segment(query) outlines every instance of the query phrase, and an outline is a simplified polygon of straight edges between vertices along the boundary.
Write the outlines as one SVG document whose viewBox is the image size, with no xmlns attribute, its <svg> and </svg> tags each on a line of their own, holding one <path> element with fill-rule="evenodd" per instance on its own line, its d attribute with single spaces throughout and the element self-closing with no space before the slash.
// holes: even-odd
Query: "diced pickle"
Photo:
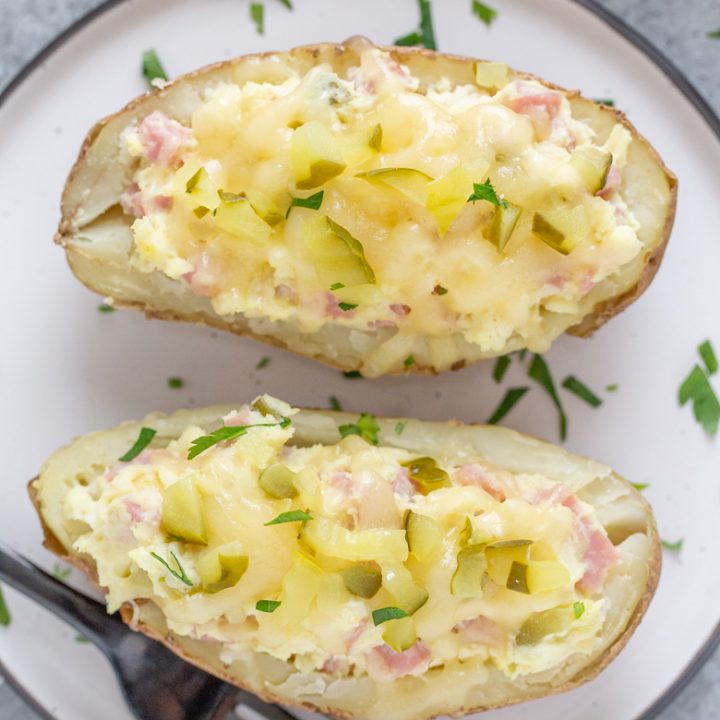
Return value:
<svg viewBox="0 0 720 720">
<path fill-rule="evenodd" d="M 194 479 L 189 476 L 174 483 L 165 489 L 163 493 L 161 520 L 162 531 L 169 535 L 187 542 L 202 544 L 207 544 L 207 535 L 204 518 L 202 496 Z"/>
<path fill-rule="evenodd" d="M 284 464 L 277 463 L 270 466 L 263 470 L 259 478 L 258 482 L 261 488 L 271 497 L 278 499 L 289 498 L 295 498 L 298 494 L 294 481 L 297 475 Z"/>
<path fill-rule="evenodd" d="M 578 173 L 586 190 L 593 195 L 600 191 L 605 185 L 613 159 L 612 154 L 593 146 L 579 147 L 571 154 L 570 163 Z"/>
<path fill-rule="evenodd" d="M 409 550 L 420 562 L 425 562 L 431 559 L 440 551 L 443 537 L 443 530 L 434 519 L 409 510 L 405 522 L 406 534 Z"/>
<path fill-rule="evenodd" d="M 487 565 L 484 545 L 467 545 L 459 551 L 457 558 L 457 568 L 451 579 L 451 593 L 460 597 L 482 597 L 482 581 Z"/>
<path fill-rule="evenodd" d="M 220 229 L 237 238 L 258 244 L 265 244 L 269 239 L 272 231 L 269 225 L 257 215 L 247 198 L 229 193 L 222 193 L 220 203 L 214 212 L 215 223 Z"/>
<path fill-rule="evenodd" d="M 407 617 L 389 621 L 385 624 L 385 628 L 382 635 L 384 642 L 392 649 L 397 652 L 403 652 L 409 649 L 416 643 L 417 639 L 414 622 L 411 618 Z"/>
<path fill-rule="evenodd" d="M 527 575 L 527 586 L 530 593 L 533 594 L 552 591 L 561 588 L 569 588 L 571 584 L 571 578 L 569 572 L 565 566 L 558 562 L 552 561 L 532 561 L 528 564 Z"/>
<path fill-rule="evenodd" d="M 360 305 L 371 305 L 376 304 L 382 301 L 384 297 L 382 292 L 378 286 L 374 284 L 365 284 L 349 287 L 345 287 L 334 290 L 335 295 L 339 301 Z"/>
<path fill-rule="evenodd" d="M 447 472 L 437 465 L 437 461 L 429 457 L 421 457 L 400 464 L 409 469 L 410 476 L 421 493 L 426 495 L 435 490 L 445 487 L 450 487 L 451 483 Z"/>
<path fill-rule="evenodd" d="M 525 594 L 529 594 L 530 592 L 527 581 L 528 565 L 525 563 L 513 561 L 508 576 L 506 584 L 507 589 Z"/>
<path fill-rule="evenodd" d="M 346 166 L 339 144 L 329 129 L 319 122 L 311 121 L 300 126 L 293 134 L 291 142 L 291 156 L 295 172 L 296 186 L 300 189 L 311 189 L 321 186 L 344 171 Z"/>
<path fill-rule="evenodd" d="M 474 178 L 485 177 L 490 164 L 485 161 L 479 161 L 471 166 L 459 165 L 447 175 L 434 181 L 428 185 L 426 208 L 434 217 L 437 223 L 439 236 L 444 236 L 450 227 L 467 203 L 468 197 L 472 194 L 474 186 Z"/>
<path fill-rule="evenodd" d="M 415 203 L 425 205 L 428 195 L 428 187 L 434 178 L 421 171 L 410 168 L 382 168 L 358 174 L 355 176 L 377 186 L 382 186 L 394 189 Z"/>
<path fill-rule="evenodd" d="M 503 541 L 487 545 L 485 551 L 487 562 L 487 573 L 494 582 L 501 587 L 506 585 L 512 566 L 514 562 L 527 564 L 529 560 L 529 551 L 532 544 L 532 540 L 520 539 L 519 540 Z"/>
<path fill-rule="evenodd" d="M 548 636 L 565 632 L 571 627 L 574 617 L 572 606 L 562 606 L 533 614 L 524 622 L 516 636 L 516 645 L 535 645 Z"/>
<path fill-rule="evenodd" d="M 540 214 L 536 212 L 533 216 L 532 227 L 532 232 L 543 242 L 554 250 L 565 255 L 569 255 L 572 251 L 583 239 L 577 231 L 572 234 L 564 232 L 558 225 L 558 219 L 553 217 L 554 223 Z"/>
<path fill-rule="evenodd" d="M 509 241 L 522 212 L 522 208 L 512 203 L 506 201 L 506 205 L 496 206 L 494 212 L 493 218 L 486 232 L 486 236 L 489 241 L 494 244 L 499 252 L 502 252 Z"/>
<path fill-rule="evenodd" d="M 247 189 L 247 196 L 252 207 L 260 218 L 270 226 L 274 227 L 284 221 L 291 202 L 289 194 L 282 200 L 274 198 L 256 189 Z"/>
<path fill-rule="evenodd" d="M 378 124 L 369 129 L 365 129 L 359 132 L 349 134 L 342 136 L 339 140 L 343 157 L 348 166 L 353 166 L 361 165 L 375 156 L 380 149 L 382 142 L 382 126 Z"/>
<path fill-rule="evenodd" d="M 212 594 L 235 586 L 243 576 L 248 566 L 248 557 L 243 551 L 242 545 L 235 541 L 207 551 L 199 558 L 196 564 L 196 570 L 201 581 L 204 592 Z"/>
<path fill-rule="evenodd" d="M 368 599 L 372 598 L 378 591 L 382 584 L 382 575 L 379 569 L 375 565 L 367 563 L 358 563 L 339 571 L 346 588 L 351 594 Z"/>
<path fill-rule="evenodd" d="M 313 550 L 328 556 L 353 561 L 395 561 L 402 562 L 407 559 L 408 551 L 404 530 L 372 529 L 351 531 L 334 521 L 322 517 L 318 517 L 305 523 L 303 530 L 303 537 Z"/>
<path fill-rule="evenodd" d="M 203 216 L 210 210 L 214 210 L 218 205 L 220 201 L 218 195 L 217 188 L 209 176 L 205 168 L 201 167 L 186 181 L 185 192 L 192 197 L 192 201 L 196 204 L 195 212 L 196 216 Z M 205 212 L 197 213 L 198 208 L 204 208 Z"/>
<path fill-rule="evenodd" d="M 381 562 L 382 570 L 383 586 L 393 597 L 398 607 L 411 615 L 427 602 L 429 595 L 425 589 L 416 584 L 409 570 L 400 562 Z"/>
<path fill-rule="evenodd" d="M 469 544 L 472 538 L 473 534 L 473 527 L 472 522 L 469 516 L 467 516 L 462 530 L 460 531 L 458 539 L 458 546 L 462 548 Z"/>
<path fill-rule="evenodd" d="M 321 284 L 328 288 L 339 283 L 348 287 L 375 283 L 375 276 L 365 257 L 362 245 L 345 229 L 327 217 L 323 216 L 307 221 L 302 230 L 305 243 Z"/>
<path fill-rule="evenodd" d="M 476 84 L 483 88 L 492 89 L 499 89 L 503 87 L 508 83 L 509 77 L 509 70 L 508 66 L 502 63 L 492 62 L 475 62 L 474 69 Z"/>
</svg>

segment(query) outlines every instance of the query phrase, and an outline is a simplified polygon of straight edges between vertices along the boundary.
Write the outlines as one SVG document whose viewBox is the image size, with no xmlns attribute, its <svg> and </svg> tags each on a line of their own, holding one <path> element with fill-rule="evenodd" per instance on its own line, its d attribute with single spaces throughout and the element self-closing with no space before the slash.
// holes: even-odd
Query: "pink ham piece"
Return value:
<svg viewBox="0 0 720 720">
<path fill-rule="evenodd" d="M 195 264 L 195 269 L 183 275 L 182 277 L 188 285 L 191 292 L 195 295 L 201 297 L 212 297 L 213 293 L 213 289 L 208 281 L 212 274 L 210 267 L 210 257 L 206 252 L 202 252 L 198 260 Z"/>
<path fill-rule="evenodd" d="M 406 499 L 410 499 L 419 492 L 413 483 L 410 477 L 409 470 L 406 468 L 402 468 L 398 472 L 393 480 L 392 487 L 394 493 Z"/>
<path fill-rule="evenodd" d="M 141 122 L 138 131 L 141 142 L 150 161 L 164 167 L 173 167 L 178 165 L 184 152 L 192 148 L 195 144 L 192 131 L 159 111 L 154 111 Z"/>
<path fill-rule="evenodd" d="M 604 199 L 606 199 L 615 191 L 619 188 L 622 180 L 622 176 L 620 171 L 614 163 L 610 167 L 606 179 L 605 184 L 601 190 L 596 194 Z"/>
<path fill-rule="evenodd" d="M 399 317 L 403 318 L 409 315 L 411 311 L 411 307 L 407 305 L 398 303 L 394 303 L 390 305 L 390 309 L 393 313 Z"/>
<path fill-rule="evenodd" d="M 130 499 L 125 499 L 124 504 L 129 515 L 133 523 L 139 523 L 144 519 L 145 515 L 144 511 L 141 505 Z"/>
<path fill-rule="evenodd" d="M 145 211 L 142 198 L 142 193 L 138 184 L 133 182 L 120 196 L 120 205 L 125 213 L 136 218 L 140 218 L 145 215 Z"/>
<path fill-rule="evenodd" d="M 558 113 L 561 103 L 562 97 L 560 93 L 521 82 L 517 84 L 518 96 L 514 98 L 506 100 L 505 104 L 516 113 L 524 114 L 532 118 L 540 113 L 544 114 L 550 119 L 555 118 Z"/>
<path fill-rule="evenodd" d="M 354 314 L 353 310 L 342 310 L 339 306 L 340 301 L 338 299 L 333 293 L 329 291 L 325 293 L 325 316 L 335 319 L 342 317 L 352 318 Z"/>
<path fill-rule="evenodd" d="M 476 464 L 465 464 L 458 468 L 454 476 L 455 481 L 462 485 L 475 485 L 480 487 L 497 501 L 503 502 L 510 496 L 518 494 L 518 490 L 513 478 L 510 477 L 501 479 L 499 477 L 488 474 L 487 470 L 480 465 Z"/>
<path fill-rule="evenodd" d="M 366 654 L 367 669 L 369 676 L 377 682 L 388 683 L 408 675 L 420 675 L 428 669 L 431 658 L 430 649 L 419 640 L 410 648 L 403 652 L 396 652 L 386 645 L 377 646 Z"/>
<path fill-rule="evenodd" d="M 482 615 L 458 623 L 453 630 L 459 634 L 461 639 L 468 642 L 498 647 L 504 644 L 505 636 L 501 628 L 493 621 Z"/>
</svg>

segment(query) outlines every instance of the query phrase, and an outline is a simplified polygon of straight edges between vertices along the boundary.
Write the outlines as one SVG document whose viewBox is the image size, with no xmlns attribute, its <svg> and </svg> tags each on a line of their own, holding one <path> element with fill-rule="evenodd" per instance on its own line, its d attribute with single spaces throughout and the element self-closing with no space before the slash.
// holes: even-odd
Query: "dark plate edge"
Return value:
<svg viewBox="0 0 720 720">
<path fill-rule="evenodd" d="M 619 17 L 594 0 L 570 0 L 593 14 L 632 44 L 662 71 L 698 111 L 720 141 L 720 117 L 683 72 L 661 51 Z M 0 109 L 5 104 L 15 90 L 58 49 L 87 25 L 110 9 L 127 1 L 125 0 L 106 0 L 98 6 L 75 21 L 39 52 L 16 74 L 0 93 Z M 708 639 L 677 678 L 656 701 L 634 720 L 653 720 L 668 707 L 697 674 L 720 645 L 720 622 Z M 23 701 L 44 720 L 57 720 L 22 684 L 0 660 L 0 675 Z"/>
</svg>

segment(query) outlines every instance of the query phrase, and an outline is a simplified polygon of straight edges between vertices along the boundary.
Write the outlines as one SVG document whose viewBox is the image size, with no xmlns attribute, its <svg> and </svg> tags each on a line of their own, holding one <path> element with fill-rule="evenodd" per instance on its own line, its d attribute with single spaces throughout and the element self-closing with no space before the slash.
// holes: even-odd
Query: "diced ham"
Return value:
<svg viewBox="0 0 720 720">
<path fill-rule="evenodd" d="M 163 113 L 159 111 L 154 111 L 141 122 L 138 131 L 141 142 L 150 161 L 164 167 L 173 167 L 178 165 L 183 154 L 194 146 L 195 142 L 191 130 L 178 122 L 169 118 Z"/>
<path fill-rule="evenodd" d="M 420 675 L 426 671 L 430 665 L 431 655 L 429 648 L 419 640 L 410 648 L 403 652 L 396 652 L 386 645 L 377 646 L 366 654 L 367 671 L 371 678 L 378 682 L 388 683 L 406 675 Z"/>
<path fill-rule="evenodd" d="M 195 269 L 183 275 L 182 277 L 188 285 L 191 292 L 195 295 L 201 297 L 212 297 L 213 293 L 213 289 L 210 283 L 210 279 L 212 275 L 210 268 L 210 257 L 206 252 L 202 252 L 195 264 Z"/>
<path fill-rule="evenodd" d="M 482 466 L 478 464 L 466 464 L 459 467 L 454 474 L 455 481 L 462 485 L 475 485 L 480 487 L 486 492 L 499 502 L 504 502 L 509 496 L 518 495 L 518 488 L 512 476 L 502 477 L 496 473 L 491 474 Z"/>
<path fill-rule="evenodd" d="M 342 310 L 339 306 L 340 301 L 338 299 L 332 292 L 327 291 L 325 294 L 325 316 L 335 319 L 342 317 L 352 318 L 354 315 L 354 310 Z"/>
<path fill-rule="evenodd" d="M 396 323 L 390 320 L 379 319 L 377 320 L 373 320 L 367 323 L 368 329 L 373 329 L 392 328 L 396 327 Z"/>
<path fill-rule="evenodd" d="M 138 523 L 142 521 L 145 517 L 145 513 L 141 505 L 140 505 L 131 499 L 127 498 L 124 500 L 124 504 L 133 523 Z"/>
<path fill-rule="evenodd" d="M 394 303 L 390 305 L 390 309 L 393 313 L 399 317 L 403 318 L 411 313 L 411 307 L 407 305 L 398 303 Z"/>
<path fill-rule="evenodd" d="M 347 498 L 353 495 L 354 489 L 354 484 L 352 476 L 349 472 L 343 471 L 333 472 L 328 481 L 330 486 L 334 488 Z"/>
<path fill-rule="evenodd" d="M 561 105 L 562 96 L 558 92 L 538 87 L 524 83 L 518 83 L 517 88 L 519 92 L 518 96 L 512 99 L 506 100 L 505 104 L 516 113 L 527 115 L 532 118 L 539 113 L 543 113 L 550 119 L 555 118 Z"/>
<path fill-rule="evenodd" d="M 483 615 L 480 615 L 475 618 L 469 619 L 458 623 L 453 630 L 459 634 L 462 639 L 468 642 L 499 647 L 504 643 L 505 636 L 502 630 L 498 624 Z"/>
<path fill-rule="evenodd" d="M 139 219 L 145 215 L 145 211 L 142 198 L 142 193 L 138 184 L 134 182 L 120 195 L 120 205 L 125 213 Z"/>
<path fill-rule="evenodd" d="M 168 211 L 172 208 L 173 204 L 173 198 L 169 196 L 162 195 L 158 195 L 152 199 L 152 205 L 153 209 L 160 211 Z"/>
<path fill-rule="evenodd" d="M 336 656 L 332 656 L 326 660 L 322 666 L 321 670 L 326 673 L 335 674 L 339 673 L 345 670 L 347 666 L 347 661 L 342 658 Z"/>
<path fill-rule="evenodd" d="M 406 499 L 410 499 L 419 492 L 410 477 L 409 470 L 406 468 L 401 468 L 398 472 L 393 480 L 392 487 L 394 493 Z"/>
<path fill-rule="evenodd" d="M 358 623 L 348 636 L 345 642 L 346 653 L 351 653 L 355 645 L 364 633 L 370 622 L 370 618 L 366 617 Z"/>
<path fill-rule="evenodd" d="M 275 294 L 276 298 L 281 299 L 291 300 L 295 298 L 295 293 L 293 289 L 289 286 L 285 284 L 280 284 L 275 287 Z"/>
<path fill-rule="evenodd" d="M 597 194 L 604 199 L 606 199 L 620 187 L 622 176 L 620 171 L 614 163 L 609 168 L 604 186 Z"/>
</svg>

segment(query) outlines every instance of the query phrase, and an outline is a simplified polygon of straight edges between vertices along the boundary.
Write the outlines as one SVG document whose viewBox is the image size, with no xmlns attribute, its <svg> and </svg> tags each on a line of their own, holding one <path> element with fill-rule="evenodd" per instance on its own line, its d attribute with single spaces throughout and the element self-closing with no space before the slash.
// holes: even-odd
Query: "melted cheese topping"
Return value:
<svg viewBox="0 0 720 720">
<path fill-rule="evenodd" d="M 632 136 L 619 124 L 599 149 L 590 126 L 574 118 L 567 98 L 535 81 L 515 79 L 496 89 L 439 82 L 424 90 L 410 71 L 376 48 L 367 48 L 344 78 L 322 65 L 278 83 L 218 84 L 208 88 L 188 128 L 159 122 L 157 113 L 122 133 L 122 149 L 141 161 L 130 195 L 141 201 L 123 203 L 135 213 L 133 262 L 144 271 L 160 270 L 172 278 L 183 278 L 193 292 L 209 297 L 216 313 L 295 322 L 302 333 L 314 333 L 328 323 L 374 333 L 383 326 L 397 331 L 401 353 L 419 336 L 441 342 L 455 333 L 489 353 L 502 351 L 510 339 L 539 352 L 546 350 L 551 340 L 540 324 L 545 313 L 577 314 L 580 299 L 641 252 L 636 222 L 623 201 L 618 181 Z M 374 292 L 332 291 L 308 253 L 308 229 L 318 216 L 330 218 L 359 241 L 374 278 Z M 345 164 L 343 171 L 310 189 L 300 189 L 295 135 L 310 123 L 325 129 L 335 150 L 316 151 Z M 187 186 L 201 167 L 207 174 L 204 201 L 221 191 L 248 199 L 255 217 L 232 234 Z M 438 209 L 420 195 L 356 176 L 382 168 L 414 169 L 445 185 Z M 488 201 L 466 202 L 474 184 L 489 179 L 500 197 L 523 211 L 502 252 L 489 239 L 496 206 Z M 612 153 L 612 164 L 604 192 L 590 191 L 573 161 L 574 153 L 591 149 Z M 564 256 L 531 231 L 536 212 L 550 218 L 570 236 L 575 247 Z M 324 194 L 319 210 L 295 207 L 285 219 L 293 198 L 305 198 L 321 190 Z"/>
<path fill-rule="evenodd" d="M 65 517 L 87 525 L 74 549 L 93 558 L 111 612 L 124 603 L 148 597 L 161 608 L 172 632 L 223 644 L 222 660 L 228 664 L 254 650 L 294 664 L 299 671 L 365 674 L 380 682 L 440 666 L 454 667 L 471 657 L 494 666 L 511 677 L 548 670 L 576 655 L 590 653 L 598 646 L 608 603 L 601 595 L 604 573 L 614 560 L 613 549 L 592 508 L 547 476 L 514 475 L 479 458 L 433 458 L 447 474 L 445 485 L 422 495 L 422 484 L 405 465 L 418 457 L 404 450 L 373 444 L 351 434 L 334 445 L 292 446 L 293 426 L 282 427 L 251 405 L 225 416 L 225 425 L 273 425 L 252 428 L 231 442 L 219 443 L 188 461 L 188 449 L 207 429 L 191 426 L 165 447 L 147 450 L 132 462 L 110 468 L 86 485 L 74 487 L 65 499 Z M 163 526 L 167 489 L 191 478 L 198 489 L 207 536 L 205 544 L 172 538 Z M 512 584 L 491 560 L 492 545 L 521 540 L 529 547 L 529 565 L 552 565 L 563 576 L 552 588 L 529 592 Z M 237 582 L 215 592 L 204 587 L 201 568 L 205 556 L 230 542 L 247 557 L 247 569 Z M 371 611 L 404 605 L 410 591 L 428 599 L 411 616 L 410 627 L 417 637 L 405 651 L 391 651 L 384 634 L 397 620 L 374 626 Z M 272 499 L 258 483 L 263 469 L 280 462 L 295 473 L 296 498 Z M 341 572 L 360 561 L 383 577 L 380 589 L 370 598 L 350 593 Z M 487 556 L 487 572 L 464 577 L 475 585 L 471 591 L 459 593 L 454 585 L 461 551 L 471 546 Z M 535 629 L 536 637 L 522 640 L 528 622 L 557 607 L 567 614 L 562 625 Z M 413 539 L 403 526 L 409 510 L 433 526 Z M 310 521 L 267 525 L 275 517 L 293 510 L 308 511 Z M 289 418 L 295 412 L 283 403 L 264 396 L 264 407 Z M 272 614 L 257 609 L 259 599 L 281 602 Z M 598 576 L 599 547 L 613 552 Z"/>
</svg>

